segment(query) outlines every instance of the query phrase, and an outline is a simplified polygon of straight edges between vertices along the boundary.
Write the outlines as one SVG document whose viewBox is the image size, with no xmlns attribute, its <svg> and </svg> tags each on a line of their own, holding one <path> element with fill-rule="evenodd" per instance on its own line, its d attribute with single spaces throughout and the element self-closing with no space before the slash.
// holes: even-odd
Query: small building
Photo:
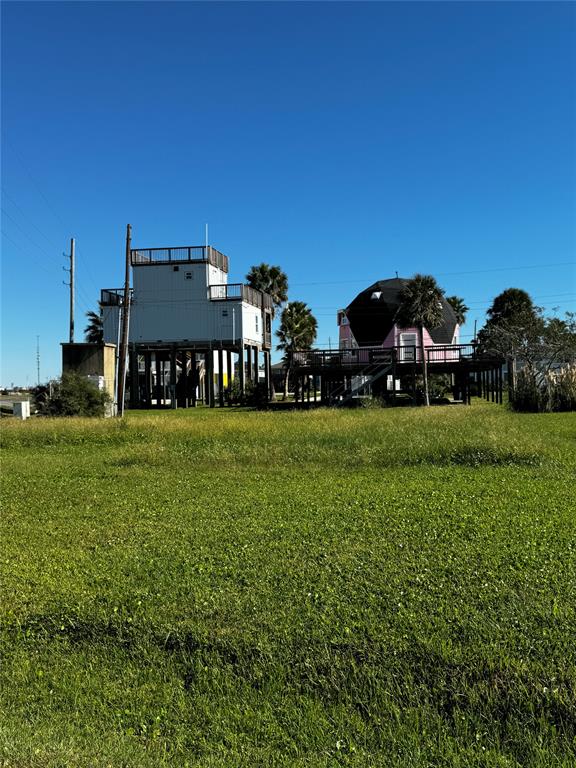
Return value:
<svg viewBox="0 0 576 768">
<path fill-rule="evenodd" d="M 266 385 L 270 388 L 270 366 L 272 297 L 243 284 L 228 282 L 229 258 L 210 245 L 176 247 L 131 249 L 133 285 L 130 297 L 129 330 L 129 355 L 130 365 L 129 386 L 131 407 L 193 406 L 200 401 L 212 406 L 225 403 L 225 392 L 237 376 L 239 389 L 244 390 L 246 381 L 250 379 L 257 383 L 260 363 L 263 358 Z M 105 289 L 100 293 L 104 338 L 106 342 L 119 343 L 124 297 L 124 289 Z"/>
<path fill-rule="evenodd" d="M 62 343 L 62 373 L 74 372 L 91 380 L 98 388 L 106 391 L 113 401 L 115 396 L 116 345 L 112 343 Z"/>
</svg>

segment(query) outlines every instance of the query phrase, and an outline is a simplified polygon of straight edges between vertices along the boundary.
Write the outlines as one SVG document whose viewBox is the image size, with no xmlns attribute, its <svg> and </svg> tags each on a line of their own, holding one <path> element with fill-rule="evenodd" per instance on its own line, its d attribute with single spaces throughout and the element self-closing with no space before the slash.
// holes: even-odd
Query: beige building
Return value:
<svg viewBox="0 0 576 768">
<path fill-rule="evenodd" d="M 107 391 L 113 401 L 115 398 L 115 367 L 116 345 L 111 343 L 62 343 L 62 373 L 74 372 L 91 379 L 99 388 Z"/>
</svg>

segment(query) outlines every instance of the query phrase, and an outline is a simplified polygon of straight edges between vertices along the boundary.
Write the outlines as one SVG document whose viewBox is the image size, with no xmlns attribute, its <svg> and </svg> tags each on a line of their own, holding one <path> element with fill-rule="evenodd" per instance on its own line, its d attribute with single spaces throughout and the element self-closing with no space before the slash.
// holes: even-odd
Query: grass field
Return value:
<svg viewBox="0 0 576 768">
<path fill-rule="evenodd" d="M 265 413 L 203 410 L 129 414 L 125 421 L 47 420 L 3 424 L 2 651 L 0 765 L 16 768 L 124 767 L 349 766 L 536 766 L 576 766 L 576 523 L 575 518 L 576 414 L 518 415 L 490 403 L 465 407 L 418 409 Z"/>
</svg>

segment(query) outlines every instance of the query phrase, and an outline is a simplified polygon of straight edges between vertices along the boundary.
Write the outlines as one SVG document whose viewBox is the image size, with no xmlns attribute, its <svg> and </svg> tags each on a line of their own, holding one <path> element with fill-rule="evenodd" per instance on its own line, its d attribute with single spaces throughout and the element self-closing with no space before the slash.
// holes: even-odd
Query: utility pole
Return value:
<svg viewBox="0 0 576 768">
<path fill-rule="evenodd" d="M 130 302 L 130 270 L 131 248 L 131 225 L 128 223 L 126 234 L 125 278 L 123 302 L 122 333 L 121 337 L 118 368 L 118 381 L 117 402 L 118 414 L 122 417 L 124 413 L 125 387 L 126 375 L 126 366 L 128 342 Z"/>
<path fill-rule="evenodd" d="M 75 293 L 75 239 L 71 237 L 70 254 L 70 343 L 74 343 L 74 315 Z"/>
<path fill-rule="evenodd" d="M 74 315 L 75 293 L 74 295 L 75 287 L 75 239 L 71 237 L 70 254 L 63 254 L 65 257 L 70 259 L 70 268 L 63 267 L 64 271 L 68 272 L 70 276 L 70 283 L 63 283 L 70 288 L 70 320 L 69 339 L 70 343 L 74 343 Z"/>
</svg>

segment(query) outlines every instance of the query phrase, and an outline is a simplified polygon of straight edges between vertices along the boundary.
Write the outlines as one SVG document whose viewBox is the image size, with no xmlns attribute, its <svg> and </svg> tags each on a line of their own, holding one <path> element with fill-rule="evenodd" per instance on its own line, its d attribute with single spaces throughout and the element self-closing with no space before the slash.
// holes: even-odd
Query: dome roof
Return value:
<svg viewBox="0 0 576 768">
<path fill-rule="evenodd" d="M 400 293 L 409 280 L 405 278 L 394 278 L 376 282 L 360 293 L 356 297 L 346 309 L 346 314 L 353 334 L 359 346 L 377 346 L 382 344 L 394 325 L 394 318 L 400 305 Z M 442 303 L 443 320 L 441 325 L 434 329 L 427 329 L 432 339 L 435 344 L 451 344 L 457 323 L 455 312 L 444 297 Z"/>
</svg>

